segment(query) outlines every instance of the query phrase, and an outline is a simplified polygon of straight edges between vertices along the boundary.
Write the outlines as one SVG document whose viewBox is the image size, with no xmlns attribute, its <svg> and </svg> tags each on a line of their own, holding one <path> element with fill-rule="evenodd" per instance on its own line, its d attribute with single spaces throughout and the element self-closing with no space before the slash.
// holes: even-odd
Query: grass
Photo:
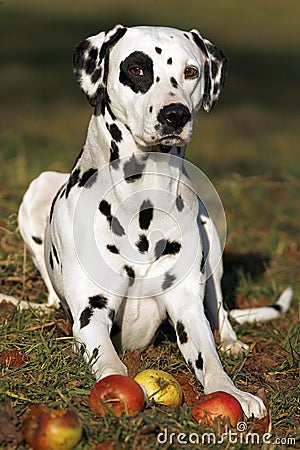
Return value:
<svg viewBox="0 0 300 450">
<path fill-rule="evenodd" d="M 35 301 L 45 301 L 46 293 L 42 282 L 23 246 L 17 227 L 16 212 L 26 186 L 42 170 L 68 171 L 83 143 L 91 111 L 74 83 L 71 68 L 71 56 L 74 46 L 84 37 L 120 22 L 127 25 L 147 23 L 168 25 L 189 29 L 197 27 L 207 36 L 225 49 L 230 58 L 229 79 L 221 100 L 211 115 L 199 114 L 192 142 L 188 149 L 188 158 L 203 170 L 213 182 L 224 204 L 228 228 L 225 256 L 224 295 L 229 305 L 235 303 L 240 307 L 272 304 L 285 286 L 292 285 L 294 289 L 293 303 L 289 312 L 279 320 L 268 323 L 235 327 L 240 338 L 251 345 L 252 351 L 237 360 L 221 354 L 223 365 L 239 388 L 264 396 L 270 405 L 270 418 L 266 421 L 248 421 L 248 429 L 262 434 L 269 430 L 273 441 L 277 437 L 282 440 L 269 448 L 293 447 L 289 438 L 299 438 L 299 266 L 300 261 L 299 202 L 300 158 L 299 151 L 299 98 L 297 61 L 299 44 L 298 22 L 299 4 L 296 0 L 254 1 L 246 7 L 236 0 L 208 2 L 191 0 L 183 4 L 176 0 L 150 0 L 142 3 L 132 0 L 122 3 L 115 0 L 88 0 L 84 3 L 68 0 L 64 2 L 28 0 L 26 4 L 11 0 L 0 4 L 1 24 L 0 119 L 1 123 L 0 146 L 0 250 L 0 292 Z M 157 436 L 167 428 L 169 433 L 196 433 L 200 436 L 209 429 L 197 425 L 190 417 L 190 400 L 202 390 L 187 368 L 169 330 L 164 329 L 156 343 L 140 355 L 121 355 L 131 370 L 155 367 L 173 373 L 183 383 L 188 401 L 178 412 L 151 405 L 134 418 L 95 418 L 88 405 L 88 394 L 95 380 L 81 358 L 73 354 L 70 328 L 63 313 L 59 311 L 41 317 L 35 312 L 21 312 L 3 303 L 0 307 L 0 449 L 26 449 L 21 430 L 24 414 L 33 403 L 42 402 L 55 407 L 71 407 L 77 411 L 84 424 L 85 436 L 76 449 L 101 448 L 100 443 L 110 440 L 110 448 L 146 449 L 163 448 L 198 448 L 193 444 L 158 443 Z M 249 443 L 231 444 L 226 440 L 219 448 L 250 449 L 260 447 Z M 224 424 L 218 424 L 218 435 L 224 430 Z M 214 443 L 202 448 L 217 448 Z"/>
</svg>

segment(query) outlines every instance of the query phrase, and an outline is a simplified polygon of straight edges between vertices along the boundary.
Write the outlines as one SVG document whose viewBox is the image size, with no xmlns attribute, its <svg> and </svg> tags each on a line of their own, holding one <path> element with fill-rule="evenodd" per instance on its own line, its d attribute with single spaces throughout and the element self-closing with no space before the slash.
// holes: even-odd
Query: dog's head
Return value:
<svg viewBox="0 0 300 450">
<path fill-rule="evenodd" d="M 128 28 L 118 25 L 107 33 L 102 32 L 83 41 L 77 48 L 74 54 L 74 71 L 77 81 L 91 105 L 95 107 L 95 114 L 109 114 L 112 118 L 120 121 L 129 129 L 137 143 L 142 146 L 165 145 L 184 145 L 189 142 L 193 128 L 193 117 L 201 106 L 209 113 L 218 99 L 226 77 L 227 59 L 223 52 L 201 36 L 197 30 L 186 32 L 171 28 L 146 26 Z"/>
</svg>

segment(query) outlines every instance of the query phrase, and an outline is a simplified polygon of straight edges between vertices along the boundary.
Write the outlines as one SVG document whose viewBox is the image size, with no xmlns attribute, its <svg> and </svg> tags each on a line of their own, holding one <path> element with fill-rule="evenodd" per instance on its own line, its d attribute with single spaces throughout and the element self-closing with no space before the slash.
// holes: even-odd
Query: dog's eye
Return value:
<svg viewBox="0 0 300 450">
<path fill-rule="evenodd" d="M 144 76 L 144 72 L 143 69 L 142 69 L 138 66 L 133 66 L 129 68 L 129 70 L 132 75 L 141 77 Z"/>
<path fill-rule="evenodd" d="M 193 79 L 197 78 L 199 74 L 199 70 L 195 67 L 191 66 L 189 66 L 185 68 L 184 73 L 185 79 Z"/>
</svg>

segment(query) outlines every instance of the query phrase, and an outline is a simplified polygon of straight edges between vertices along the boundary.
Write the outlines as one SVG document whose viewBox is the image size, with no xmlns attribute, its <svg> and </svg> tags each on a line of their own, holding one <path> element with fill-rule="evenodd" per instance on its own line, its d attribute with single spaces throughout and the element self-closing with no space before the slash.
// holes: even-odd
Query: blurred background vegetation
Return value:
<svg viewBox="0 0 300 450">
<path fill-rule="evenodd" d="M 300 101 L 299 34 L 300 1 L 294 0 L 255 0 L 248 2 L 237 0 L 216 0 L 209 2 L 202 0 L 128 0 L 124 2 L 116 0 L 25 0 L 0 0 L 0 171 L 0 217 L 5 219 L 17 209 L 26 185 L 42 170 L 69 171 L 72 164 L 85 139 L 87 125 L 92 111 L 74 81 L 72 71 L 72 53 L 75 46 L 84 38 L 119 23 L 126 25 L 162 25 L 188 29 L 195 28 L 226 52 L 230 60 L 229 77 L 223 96 L 211 115 L 200 112 L 197 118 L 193 140 L 188 149 L 187 158 L 203 170 L 216 186 L 224 203 L 228 222 L 228 247 L 261 252 L 285 257 L 292 247 L 298 259 L 300 163 L 299 147 L 300 135 L 299 107 Z M 289 268 L 287 278 L 300 277 Z M 291 282 L 284 277 L 282 281 Z"/>
</svg>

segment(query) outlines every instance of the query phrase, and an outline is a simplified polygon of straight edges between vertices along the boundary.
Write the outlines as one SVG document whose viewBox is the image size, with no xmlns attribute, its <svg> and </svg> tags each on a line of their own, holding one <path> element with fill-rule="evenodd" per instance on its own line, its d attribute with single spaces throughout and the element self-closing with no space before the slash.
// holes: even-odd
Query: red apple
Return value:
<svg viewBox="0 0 300 450">
<path fill-rule="evenodd" d="M 183 396 L 181 387 L 177 380 L 171 375 L 161 370 L 149 369 L 139 372 L 134 379 L 144 388 L 147 394 L 148 399 L 153 402 L 175 408 L 180 406 L 182 404 Z"/>
<path fill-rule="evenodd" d="M 122 414 L 129 415 L 142 410 L 144 406 L 144 393 L 141 387 L 132 379 L 126 376 L 120 375 L 110 375 L 97 382 L 91 390 L 90 399 L 90 405 L 95 414 L 104 415 L 110 411 L 117 417 L 121 416 Z"/>
<path fill-rule="evenodd" d="M 37 404 L 28 412 L 24 424 L 24 436 L 27 443 L 35 450 L 72 450 L 80 440 L 82 436 L 82 426 L 76 414 L 71 409 L 60 409 L 54 410 L 45 405 Z"/>
<path fill-rule="evenodd" d="M 237 423 L 242 420 L 243 416 L 242 408 L 240 404 L 236 398 L 229 394 L 221 391 L 217 391 L 212 393 L 205 395 L 197 401 L 194 405 L 192 409 L 192 416 L 201 424 L 207 424 L 212 425 L 214 420 L 215 419 L 220 416 L 223 417 L 228 417 L 232 426 L 236 426 Z"/>
</svg>

